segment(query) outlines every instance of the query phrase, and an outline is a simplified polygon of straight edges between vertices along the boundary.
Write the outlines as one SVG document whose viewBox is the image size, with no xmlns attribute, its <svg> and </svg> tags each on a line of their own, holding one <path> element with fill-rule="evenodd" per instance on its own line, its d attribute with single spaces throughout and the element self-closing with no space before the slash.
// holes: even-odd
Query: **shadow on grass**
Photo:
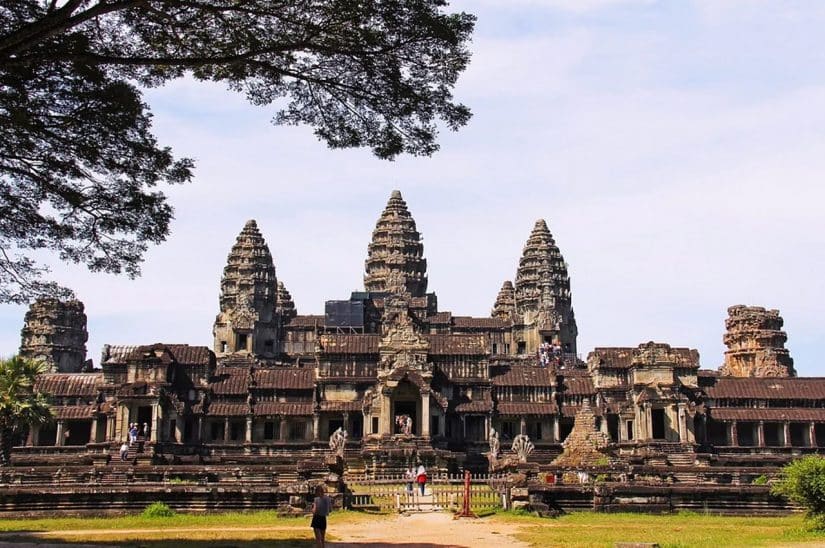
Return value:
<svg viewBox="0 0 825 548">
<path fill-rule="evenodd" d="M 0 548 L 29 547 L 47 548 L 51 547 L 80 548 L 114 547 L 133 548 L 261 548 L 266 547 L 289 548 L 310 548 L 315 546 L 315 540 L 300 539 L 222 540 L 143 540 L 101 541 L 93 542 L 44 539 L 35 532 L 16 532 L 12 534 L 5 534 L 0 537 Z M 327 546 L 331 548 L 377 548 L 387 546 L 398 548 L 444 548 L 444 544 L 406 542 L 399 542 L 393 543 L 372 541 L 366 542 L 347 542 L 331 540 L 327 540 Z"/>
</svg>

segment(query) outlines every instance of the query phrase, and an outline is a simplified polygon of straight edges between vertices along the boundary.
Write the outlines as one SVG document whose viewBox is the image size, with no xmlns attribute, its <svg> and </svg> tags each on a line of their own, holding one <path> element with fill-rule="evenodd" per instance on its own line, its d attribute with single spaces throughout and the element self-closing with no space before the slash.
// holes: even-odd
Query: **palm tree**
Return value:
<svg viewBox="0 0 825 548">
<path fill-rule="evenodd" d="M 16 439 L 31 426 L 43 424 L 49 422 L 52 416 L 48 403 L 44 396 L 34 391 L 34 383 L 37 376 L 46 370 L 45 364 L 16 356 L 9 359 L 0 359 L 0 466 L 6 466 L 10 464 L 11 458 L 11 450 Z"/>
</svg>

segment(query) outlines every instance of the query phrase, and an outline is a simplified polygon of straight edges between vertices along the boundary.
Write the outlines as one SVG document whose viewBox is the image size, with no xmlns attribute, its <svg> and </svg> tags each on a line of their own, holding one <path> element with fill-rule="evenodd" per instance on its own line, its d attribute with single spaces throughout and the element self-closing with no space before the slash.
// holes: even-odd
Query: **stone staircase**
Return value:
<svg viewBox="0 0 825 548">
<path fill-rule="evenodd" d="M 402 513 L 415 513 L 438 512 L 444 510 L 438 503 L 432 493 L 428 494 L 425 490 L 425 495 L 421 495 L 417 492 L 412 495 L 403 494 L 398 497 L 398 510 Z"/>
</svg>

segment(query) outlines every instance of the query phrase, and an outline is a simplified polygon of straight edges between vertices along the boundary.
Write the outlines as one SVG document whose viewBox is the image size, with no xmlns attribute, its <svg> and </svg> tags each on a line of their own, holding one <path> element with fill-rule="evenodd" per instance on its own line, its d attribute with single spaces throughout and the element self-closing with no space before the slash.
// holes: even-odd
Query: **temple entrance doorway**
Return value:
<svg viewBox="0 0 825 548">
<path fill-rule="evenodd" d="M 666 439 L 665 430 L 665 409 L 652 409 L 651 412 L 652 434 L 652 439 Z"/>
<path fill-rule="evenodd" d="M 152 406 L 141 406 L 137 408 L 137 414 L 138 432 L 140 433 L 148 439 L 150 434 L 152 414 Z"/>
<path fill-rule="evenodd" d="M 421 432 L 418 422 L 418 411 L 420 394 L 418 388 L 406 381 L 399 384 L 393 395 L 393 407 L 392 432 L 397 434 L 408 433 L 415 435 Z"/>
</svg>

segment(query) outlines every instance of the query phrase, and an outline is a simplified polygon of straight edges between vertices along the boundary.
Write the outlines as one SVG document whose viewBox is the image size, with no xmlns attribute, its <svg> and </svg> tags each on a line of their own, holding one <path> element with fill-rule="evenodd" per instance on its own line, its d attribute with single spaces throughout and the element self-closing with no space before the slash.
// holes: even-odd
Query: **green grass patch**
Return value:
<svg viewBox="0 0 825 548">
<path fill-rule="evenodd" d="M 638 542 L 657 543 L 663 548 L 738 546 L 765 546 L 786 543 L 825 543 L 825 533 L 810 530 L 802 515 L 779 517 L 730 517 L 685 513 L 671 515 L 572 513 L 553 519 L 544 519 L 512 512 L 501 512 L 489 519 L 511 522 L 526 526 L 515 536 L 533 546 L 596 547 L 612 547 L 618 542 Z"/>
</svg>

